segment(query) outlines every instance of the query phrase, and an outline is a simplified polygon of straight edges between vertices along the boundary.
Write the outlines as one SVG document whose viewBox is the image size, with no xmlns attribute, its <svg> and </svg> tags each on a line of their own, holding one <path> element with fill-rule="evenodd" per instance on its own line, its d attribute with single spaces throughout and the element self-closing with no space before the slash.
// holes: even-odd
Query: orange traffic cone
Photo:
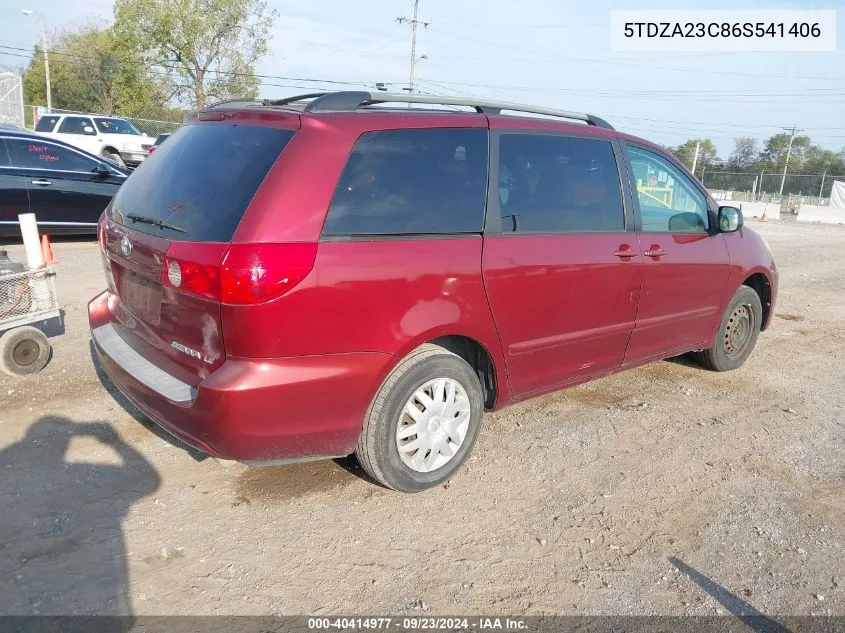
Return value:
<svg viewBox="0 0 845 633">
<path fill-rule="evenodd" d="M 56 261 L 54 257 L 48 235 L 41 235 L 41 246 L 42 256 L 45 265 L 52 265 Z"/>
<path fill-rule="evenodd" d="M 763 222 L 767 222 L 768 220 L 768 216 L 765 206 L 764 209 L 762 216 L 760 217 L 760 221 Z"/>
</svg>

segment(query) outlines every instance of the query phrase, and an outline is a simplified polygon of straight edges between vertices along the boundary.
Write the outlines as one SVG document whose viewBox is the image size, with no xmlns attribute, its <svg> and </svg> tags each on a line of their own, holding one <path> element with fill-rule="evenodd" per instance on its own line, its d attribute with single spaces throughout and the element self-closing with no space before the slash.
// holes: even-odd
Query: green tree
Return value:
<svg viewBox="0 0 845 633">
<path fill-rule="evenodd" d="M 759 145 L 757 139 L 750 137 L 741 137 L 734 140 L 734 149 L 728 160 L 728 165 L 731 169 L 742 170 L 754 170 L 759 159 Z"/>
<path fill-rule="evenodd" d="M 765 142 L 764 149 L 761 155 L 761 165 L 766 169 L 782 169 L 785 163 L 791 134 L 784 134 L 773 135 Z M 789 156 L 790 171 L 800 171 L 803 167 L 806 152 L 811 145 L 810 138 L 806 136 L 795 136 Z"/>
<path fill-rule="evenodd" d="M 106 114 L 120 114 L 126 116 L 143 116 L 146 112 L 162 106 L 170 99 L 168 78 L 151 72 L 145 65 L 143 58 L 116 37 L 113 28 L 92 24 L 73 30 L 60 31 L 51 38 L 50 59 L 52 99 L 54 108 Z M 46 104 L 46 95 L 43 58 L 41 48 L 37 47 L 24 76 L 25 101 L 32 104 Z"/>
<path fill-rule="evenodd" d="M 836 174 L 845 174 L 845 149 L 839 152 L 835 152 L 812 144 L 805 152 L 802 170 L 807 173 L 820 174 L 824 172 Z"/>
<path fill-rule="evenodd" d="M 265 0 L 117 0 L 114 7 L 115 27 L 121 39 L 139 50 L 145 50 L 148 62 L 169 75 L 177 98 L 190 107 L 202 108 L 211 100 L 256 96 L 259 83 L 254 71 L 254 63 L 267 53 L 269 33 L 276 15 L 275 10 L 269 9 Z"/>
<path fill-rule="evenodd" d="M 691 139 L 671 150 L 673 154 L 691 170 L 695 161 L 696 163 L 696 172 L 700 174 L 704 170 L 710 169 L 719 164 L 718 153 L 714 144 L 709 138 Z M 700 144 L 699 149 L 699 153 L 697 163 L 695 160 L 696 144 Z"/>
</svg>

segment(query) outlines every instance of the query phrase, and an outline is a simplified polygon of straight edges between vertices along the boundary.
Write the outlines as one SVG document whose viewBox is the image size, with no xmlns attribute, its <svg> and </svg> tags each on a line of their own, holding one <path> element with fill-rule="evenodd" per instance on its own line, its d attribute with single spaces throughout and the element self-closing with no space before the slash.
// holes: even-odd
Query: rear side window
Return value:
<svg viewBox="0 0 845 633">
<path fill-rule="evenodd" d="M 93 135 L 95 133 L 91 119 L 86 117 L 66 117 L 59 126 L 58 133 L 74 134 L 85 135 L 83 134 Z M 90 132 L 86 132 L 85 127 L 92 129 Z"/>
<path fill-rule="evenodd" d="M 383 235 L 480 233 L 483 227 L 487 182 L 488 144 L 487 129 L 443 128 L 427 129 L 376 131 L 364 134 L 355 145 L 335 192 L 323 230 L 324 235 Z"/>
<path fill-rule="evenodd" d="M 504 232 L 523 232 L 544 233 L 624 231 L 624 214 L 619 176 L 611 142 L 602 140 L 535 134 L 505 134 L 500 137 L 498 181 L 499 204 Z"/>
<path fill-rule="evenodd" d="M 215 123 L 182 126 L 152 155 L 135 170 L 119 190 L 111 210 L 112 219 L 119 214 L 119 221 L 133 229 L 175 240 L 223 242 L 230 241 L 253 196 L 268 172 L 293 135 L 293 131 L 273 128 Z M 150 220 L 169 224 L 172 229 L 151 224 Z M 145 218 L 147 222 L 130 220 L 129 215 Z"/>
<path fill-rule="evenodd" d="M 35 127 L 35 131 L 40 132 L 52 132 L 59 118 L 58 116 L 42 116 L 39 120 Z"/>
</svg>

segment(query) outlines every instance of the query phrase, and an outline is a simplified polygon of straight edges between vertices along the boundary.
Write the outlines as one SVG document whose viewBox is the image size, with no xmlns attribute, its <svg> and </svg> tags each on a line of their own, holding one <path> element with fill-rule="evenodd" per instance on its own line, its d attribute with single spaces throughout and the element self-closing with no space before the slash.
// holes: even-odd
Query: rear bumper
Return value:
<svg viewBox="0 0 845 633">
<path fill-rule="evenodd" d="M 89 318 L 93 342 L 104 371 L 119 390 L 146 415 L 165 430 L 198 449 L 221 458 L 254 462 L 344 456 L 353 452 L 370 402 L 377 388 L 379 379 L 391 358 L 388 354 L 358 353 L 271 359 L 228 358 L 222 366 L 196 385 L 188 385 L 158 369 L 149 359 L 133 357 L 127 350 L 128 346 L 110 327 L 107 291 L 89 302 Z"/>
</svg>

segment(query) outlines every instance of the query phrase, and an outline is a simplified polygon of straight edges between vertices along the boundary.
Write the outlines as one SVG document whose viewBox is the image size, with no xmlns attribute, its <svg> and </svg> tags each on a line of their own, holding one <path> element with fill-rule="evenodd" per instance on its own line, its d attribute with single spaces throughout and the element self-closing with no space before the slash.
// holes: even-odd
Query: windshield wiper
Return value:
<svg viewBox="0 0 845 633">
<path fill-rule="evenodd" d="M 143 223 L 153 225 L 163 229 L 167 229 L 182 233 L 187 233 L 186 230 L 178 226 L 153 218 L 130 213 L 126 217 L 133 222 Z"/>
</svg>

